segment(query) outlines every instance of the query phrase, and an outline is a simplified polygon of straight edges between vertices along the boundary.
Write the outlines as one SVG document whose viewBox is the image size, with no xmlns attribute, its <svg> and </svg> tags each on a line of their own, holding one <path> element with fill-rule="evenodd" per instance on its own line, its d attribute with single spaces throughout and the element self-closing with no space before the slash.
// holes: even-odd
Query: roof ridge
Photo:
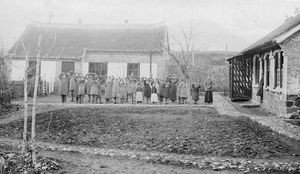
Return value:
<svg viewBox="0 0 300 174">
<path fill-rule="evenodd" d="M 32 21 L 27 25 L 31 25 L 39 27 L 43 27 L 60 28 L 65 28 L 84 29 L 152 29 L 166 27 L 166 26 L 164 23 L 164 22 L 148 24 L 106 24 L 90 24 L 72 23 L 46 23 L 34 21 Z"/>
</svg>

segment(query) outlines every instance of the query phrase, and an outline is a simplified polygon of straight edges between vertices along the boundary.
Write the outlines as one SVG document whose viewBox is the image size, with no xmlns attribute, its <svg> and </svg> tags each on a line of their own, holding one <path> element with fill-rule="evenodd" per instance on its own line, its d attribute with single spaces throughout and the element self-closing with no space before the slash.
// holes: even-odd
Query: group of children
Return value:
<svg viewBox="0 0 300 174">
<path fill-rule="evenodd" d="M 150 77 L 150 78 L 143 77 L 138 79 L 122 78 L 112 76 L 100 77 L 95 74 L 90 73 L 85 76 L 81 76 L 77 73 L 70 72 L 72 73 L 63 73 L 59 76 L 60 80 L 60 91 L 62 103 L 66 103 L 66 97 L 70 91 L 71 97 L 71 102 L 83 103 L 84 96 L 88 96 L 88 101 L 94 104 L 109 103 L 115 103 L 113 104 L 129 102 L 133 104 L 135 103 L 140 104 L 144 103 L 161 104 L 168 104 L 169 102 L 181 104 L 186 104 L 192 100 L 196 105 L 199 99 L 199 95 L 200 87 L 199 83 L 190 84 L 183 78 L 179 79 L 174 76 L 170 76 L 164 80 Z M 204 100 L 208 103 L 212 102 L 212 100 Z"/>
</svg>

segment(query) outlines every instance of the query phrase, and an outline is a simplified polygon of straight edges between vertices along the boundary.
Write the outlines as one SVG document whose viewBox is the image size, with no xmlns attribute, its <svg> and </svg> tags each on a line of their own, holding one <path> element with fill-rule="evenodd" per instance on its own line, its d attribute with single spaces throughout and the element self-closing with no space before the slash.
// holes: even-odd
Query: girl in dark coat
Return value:
<svg viewBox="0 0 300 174">
<path fill-rule="evenodd" d="M 158 90 L 158 98 L 161 105 L 163 102 L 165 88 L 164 87 L 164 82 L 160 80 L 158 80 L 158 87 L 159 85 Z"/>
<path fill-rule="evenodd" d="M 199 95 L 200 85 L 197 83 L 193 84 L 192 85 L 192 99 L 194 102 L 194 104 L 198 104 L 197 103 L 199 99 Z"/>
<path fill-rule="evenodd" d="M 146 98 L 147 104 L 149 103 L 151 96 L 151 91 L 150 82 L 148 80 L 144 79 L 144 97 Z"/>
<path fill-rule="evenodd" d="M 174 78 L 171 79 L 170 88 L 170 93 L 169 91 L 170 95 L 170 99 L 172 102 L 173 104 L 177 99 L 177 84 L 178 80 Z"/>
</svg>

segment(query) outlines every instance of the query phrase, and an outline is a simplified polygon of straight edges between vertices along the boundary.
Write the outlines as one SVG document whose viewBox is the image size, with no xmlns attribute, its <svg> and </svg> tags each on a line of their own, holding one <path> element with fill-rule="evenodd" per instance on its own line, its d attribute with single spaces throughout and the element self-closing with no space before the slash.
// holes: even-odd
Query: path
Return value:
<svg viewBox="0 0 300 174">
<path fill-rule="evenodd" d="M 240 112 L 236 110 L 232 104 L 222 96 L 218 93 L 214 93 L 214 103 L 213 105 L 217 110 L 220 114 L 225 115 L 234 116 L 232 117 L 246 116 L 250 118 L 250 119 L 259 123 L 264 126 L 266 126 L 270 128 L 275 132 L 277 132 L 288 137 L 298 140 L 300 140 L 300 127 L 291 124 L 286 122 L 282 119 L 276 116 L 272 117 L 249 115 L 251 114 L 245 114 Z"/>
</svg>

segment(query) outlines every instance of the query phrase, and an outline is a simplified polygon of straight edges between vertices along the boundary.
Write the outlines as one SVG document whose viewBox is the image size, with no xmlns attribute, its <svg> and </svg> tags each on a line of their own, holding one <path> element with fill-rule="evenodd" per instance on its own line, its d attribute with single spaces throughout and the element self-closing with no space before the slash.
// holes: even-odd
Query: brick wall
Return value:
<svg viewBox="0 0 300 174">
<path fill-rule="evenodd" d="M 275 63 L 274 54 L 283 50 L 281 49 L 277 49 L 279 50 L 271 50 L 266 52 L 262 54 L 261 61 L 263 61 L 264 61 L 264 67 L 262 66 L 262 62 L 260 62 L 260 77 L 262 77 L 262 72 L 264 68 L 264 78 L 263 100 L 262 107 L 267 111 L 274 114 L 281 116 L 285 116 L 287 112 L 286 102 L 287 102 L 286 98 L 287 92 L 287 83 L 288 57 L 284 54 L 283 76 L 283 80 L 282 87 L 278 86 L 275 86 Z M 260 97 L 256 95 L 259 88 L 259 84 L 256 84 L 255 79 L 255 62 L 254 62 L 253 62 L 252 87 L 252 101 L 256 103 L 260 103 Z M 267 75 L 266 71 L 267 67 L 266 58 L 269 57 L 270 64 L 269 85 L 268 87 L 266 84 Z M 254 61 L 254 57 L 258 55 L 253 55 L 253 60 Z"/>
<path fill-rule="evenodd" d="M 287 64 L 287 92 L 286 99 L 287 113 L 292 113 L 297 111 L 300 110 L 300 107 L 295 105 L 295 101 L 298 96 L 297 96 L 300 91 L 300 32 L 298 32 L 292 37 L 285 41 L 281 46 L 285 53 L 288 59 Z"/>
</svg>

